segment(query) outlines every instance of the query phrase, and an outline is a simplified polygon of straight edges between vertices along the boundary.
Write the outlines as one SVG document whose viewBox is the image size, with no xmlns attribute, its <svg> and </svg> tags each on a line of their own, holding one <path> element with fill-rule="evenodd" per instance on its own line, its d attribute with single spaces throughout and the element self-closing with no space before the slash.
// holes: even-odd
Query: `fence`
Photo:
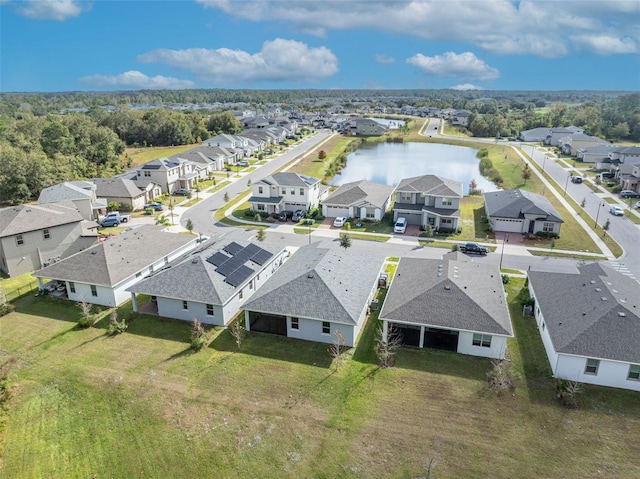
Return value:
<svg viewBox="0 0 640 479">
<path fill-rule="evenodd" d="M 34 280 L 27 283 L 23 283 L 13 286 L 9 287 L 5 287 L 4 292 L 5 290 L 6 298 L 7 302 L 13 302 L 26 295 L 32 292 L 37 291 L 38 287 L 37 285 L 37 281 Z"/>
</svg>

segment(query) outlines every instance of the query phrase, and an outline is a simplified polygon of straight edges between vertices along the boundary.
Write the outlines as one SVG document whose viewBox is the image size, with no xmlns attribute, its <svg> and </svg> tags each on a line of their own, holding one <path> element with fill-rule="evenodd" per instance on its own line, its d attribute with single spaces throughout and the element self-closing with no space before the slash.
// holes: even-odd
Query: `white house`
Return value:
<svg viewBox="0 0 640 479">
<path fill-rule="evenodd" d="M 563 221 L 559 214 L 544 196 L 517 189 L 484 193 L 486 216 L 494 231 L 524 233 L 535 234 L 539 232 L 559 234 L 561 225 Z"/>
<path fill-rule="evenodd" d="M 171 194 L 177 189 L 181 188 L 190 189 L 194 188 L 196 180 L 199 175 L 197 165 L 188 160 L 174 157 L 173 159 L 165 158 L 155 159 L 148 162 L 135 169 L 135 175 L 132 179 L 139 188 L 144 189 L 151 183 L 158 185 L 162 192 Z"/>
<path fill-rule="evenodd" d="M 198 236 L 164 232 L 160 226 L 145 225 L 111 238 L 42 269 L 34 273 L 40 288 L 45 289 L 44 281 L 48 279 L 65 286 L 64 296 L 71 301 L 85 301 L 89 303 L 112 307 L 118 306 L 130 298 L 127 288 L 139 282 L 152 273 L 166 266 L 186 253 L 194 249 L 197 244 Z"/>
<path fill-rule="evenodd" d="M 253 211 L 263 214 L 279 213 L 286 210 L 291 211 L 302 209 L 307 211 L 317 207 L 326 189 L 322 187 L 319 179 L 295 173 L 282 172 L 273 174 L 255 182 L 252 186 L 253 193 L 248 201 Z"/>
<path fill-rule="evenodd" d="M 338 217 L 342 216 L 352 218 L 359 218 L 380 221 L 388 209 L 391 203 L 394 187 L 365 180 L 361 180 L 344 184 L 340 186 L 322 201 L 322 215 L 328 217 Z"/>
<path fill-rule="evenodd" d="M 94 221 L 98 219 L 100 210 L 106 210 L 107 206 L 107 201 L 98 194 L 95 183 L 88 181 L 71 181 L 54 185 L 43 189 L 40 194 L 38 200 L 39 204 L 59 203 L 67 201 L 71 201 L 75 207 L 85 220 Z"/>
<path fill-rule="evenodd" d="M 503 359 L 507 348 L 507 339 L 514 336 L 499 267 L 492 265 L 472 262 L 459 253 L 450 253 L 441 260 L 414 258 L 401 258 L 378 318 L 383 322 L 383 333 L 388 334 L 390 325 L 400 333 L 404 344 L 414 346 L 441 349 L 476 356 Z"/>
<path fill-rule="evenodd" d="M 579 382 L 640 391 L 640 285 L 634 280 L 599 264 L 595 263 L 578 267 L 578 274 L 529 271 L 529 292 L 534 301 L 534 315 L 554 377 Z"/>
</svg>

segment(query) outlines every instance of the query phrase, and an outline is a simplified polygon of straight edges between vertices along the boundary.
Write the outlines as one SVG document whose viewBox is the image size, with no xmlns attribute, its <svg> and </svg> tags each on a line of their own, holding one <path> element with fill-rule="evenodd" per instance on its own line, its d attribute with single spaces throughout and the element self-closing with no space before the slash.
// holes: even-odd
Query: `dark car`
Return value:
<svg viewBox="0 0 640 479">
<path fill-rule="evenodd" d="M 304 217 L 306 213 L 305 210 L 300 209 L 295 211 L 292 216 L 292 221 L 298 222 L 299 221 Z"/>
<path fill-rule="evenodd" d="M 186 196 L 190 194 L 190 190 L 186 188 L 179 188 L 175 190 L 173 194 L 175 195 Z"/>
<path fill-rule="evenodd" d="M 149 203 L 144 205 L 143 209 L 146 210 L 150 208 L 156 211 L 163 211 L 164 209 L 164 205 L 160 203 L 154 202 L 153 203 Z"/>
<path fill-rule="evenodd" d="M 288 143 L 284 141 L 281 141 L 277 144 L 284 146 L 288 146 Z"/>
<path fill-rule="evenodd" d="M 470 243 L 472 242 L 460 245 L 460 251 L 464 253 L 471 253 L 475 254 L 486 255 L 489 251 L 489 249 L 477 243 Z"/>
<path fill-rule="evenodd" d="M 280 213 L 279 218 L 280 221 L 285 222 L 292 218 L 294 214 L 294 212 L 290 211 L 284 211 Z"/>
<path fill-rule="evenodd" d="M 580 176 L 573 176 L 571 177 L 571 181 L 572 183 L 576 183 L 578 184 L 583 182 L 583 178 Z"/>
<path fill-rule="evenodd" d="M 640 197 L 640 193 L 638 193 L 632 190 L 624 190 L 620 192 L 620 197 L 623 198 L 636 198 Z"/>
</svg>

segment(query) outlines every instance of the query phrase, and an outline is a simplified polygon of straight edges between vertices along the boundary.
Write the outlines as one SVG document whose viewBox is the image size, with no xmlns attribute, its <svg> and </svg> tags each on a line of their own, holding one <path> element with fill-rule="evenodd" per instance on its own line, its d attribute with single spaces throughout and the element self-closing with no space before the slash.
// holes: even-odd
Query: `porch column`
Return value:
<svg viewBox="0 0 640 479">
<path fill-rule="evenodd" d="M 41 290 L 42 289 L 44 289 L 44 285 L 42 280 L 43 279 L 39 277 L 35 278 L 37 279 L 38 288 Z"/>
<path fill-rule="evenodd" d="M 388 331 L 388 322 L 385 320 L 383 320 L 383 341 L 385 342 L 387 341 Z"/>
<path fill-rule="evenodd" d="M 419 347 L 422 348 L 424 347 L 424 343 L 425 327 L 423 326 L 420 327 L 420 332 Z"/>
<path fill-rule="evenodd" d="M 137 302 L 136 295 L 135 293 L 131 292 L 131 295 L 133 312 L 138 312 L 138 306 Z"/>
<path fill-rule="evenodd" d="M 249 311 L 247 310 L 244 311 L 245 319 L 245 327 L 246 331 L 250 331 L 250 322 Z"/>
</svg>

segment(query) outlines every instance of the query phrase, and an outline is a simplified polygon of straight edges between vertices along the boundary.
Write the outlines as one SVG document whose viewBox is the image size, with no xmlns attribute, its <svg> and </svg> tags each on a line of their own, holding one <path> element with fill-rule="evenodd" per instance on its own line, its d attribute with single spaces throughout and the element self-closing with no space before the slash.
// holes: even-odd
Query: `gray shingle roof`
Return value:
<svg viewBox="0 0 640 479">
<path fill-rule="evenodd" d="M 111 287 L 191 242 L 196 242 L 197 236 L 164 232 L 160 226 L 144 225 L 139 228 L 123 233 L 38 271 L 33 276 L 38 277 L 92 284 Z"/>
<path fill-rule="evenodd" d="M 373 288 L 377 283 L 384 261 L 384 257 L 339 250 L 335 248 L 322 248 L 315 244 L 302 247 L 267 281 L 243 307 L 248 310 L 281 315 L 286 315 L 337 322 L 353 325 L 357 323 Z"/>
<path fill-rule="evenodd" d="M 401 258 L 380 314 L 380 319 L 451 329 L 473 331 L 482 333 L 512 336 L 513 332 L 500 273 L 496 266 L 466 261 L 421 259 L 415 258 Z"/>
<path fill-rule="evenodd" d="M 332 193 L 324 200 L 324 204 L 352 206 L 360 206 L 368 204 L 375 207 L 382 207 L 392 194 L 394 187 L 365 180 L 347 183 L 342 185 Z"/>
<path fill-rule="evenodd" d="M 564 222 L 559 214 L 551 204 L 544 196 L 518 189 L 484 193 L 485 209 L 488 216 L 494 218 L 498 217 L 504 218 L 523 219 L 525 214 L 537 215 L 539 217 L 554 222 Z"/>
<path fill-rule="evenodd" d="M 41 192 L 38 199 L 38 204 L 45 204 L 71 200 L 86 199 L 92 200 L 93 195 L 92 191 L 70 182 L 65 182 L 43 189 Z"/>
<path fill-rule="evenodd" d="M 0 209 L 0 237 L 10 236 L 71 223 L 79 223 L 83 221 L 83 218 L 71 201 L 55 203 L 22 205 Z"/>
<path fill-rule="evenodd" d="M 402 179 L 395 190 L 401 192 L 419 192 L 427 195 L 449 197 L 457 197 L 461 198 L 463 195 L 463 190 L 462 183 L 435 175 L 424 175 L 420 176 Z"/>
<path fill-rule="evenodd" d="M 299 187 L 309 187 L 321 181 L 317 178 L 311 177 L 295 173 L 280 172 L 266 177 L 259 181 L 263 183 L 272 186 Z"/>
<path fill-rule="evenodd" d="M 96 185 L 96 195 L 101 197 L 136 198 L 144 194 L 144 191 L 139 188 L 131 179 L 120 177 L 116 177 L 112 178 L 97 178 L 93 180 Z"/>
<path fill-rule="evenodd" d="M 191 255 L 180 263 L 167 269 L 160 271 L 139 283 L 127 289 L 127 291 L 169 298 L 198 302 L 208 304 L 223 305 L 242 287 L 255 277 L 264 268 L 250 261 L 245 262 L 246 266 L 254 270 L 254 274 L 249 275 L 237 288 L 224 281 L 226 277 L 215 271 L 217 267 L 205 260 L 221 250 L 233 241 L 244 247 L 251 242 L 247 239 L 255 234 L 237 230 L 233 234 L 225 235 L 213 244 L 200 252 Z M 277 257 L 284 249 L 275 245 L 259 244 L 260 248 L 268 251 Z"/>
<path fill-rule="evenodd" d="M 536 298 L 536 304 L 541 310 L 546 327 L 556 352 L 603 359 L 615 360 L 640 364 L 640 287 L 636 281 L 617 272 L 593 263 L 578 268 L 579 274 L 556 273 L 529 271 L 528 276 Z"/>
</svg>

